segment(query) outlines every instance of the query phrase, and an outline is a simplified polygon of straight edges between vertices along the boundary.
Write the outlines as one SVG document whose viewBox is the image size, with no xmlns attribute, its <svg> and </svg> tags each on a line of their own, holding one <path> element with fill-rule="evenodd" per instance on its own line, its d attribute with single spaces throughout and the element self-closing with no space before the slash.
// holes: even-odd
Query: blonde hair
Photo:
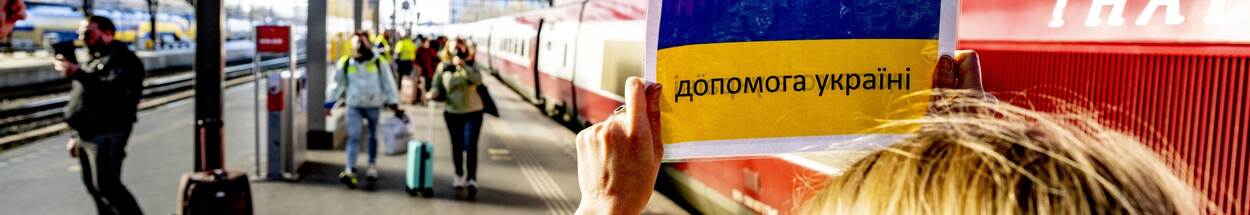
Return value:
<svg viewBox="0 0 1250 215">
<path fill-rule="evenodd" d="M 442 49 L 438 51 L 438 56 L 442 62 L 450 62 L 459 57 L 453 54 L 451 50 L 456 49 L 457 46 L 462 45 L 466 46 L 466 49 L 468 53 L 469 59 L 460 59 L 462 60 L 469 61 L 476 57 L 476 51 L 467 40 L 458 38 L 448 39 Z"/>
<path fill-rule="evenodd" d="M 445 43 L 441 48 L 442 49 L 437 51 L 437 55 L 442 62 L 451 62 L 456 56 L 450 52 L 455 48 L 457 42 L 453 39 L 448 39 Z"/>
<path fill-rule="evenodd" d="M 888 122 L 885 127 L 904 126 L 919 126 L 917 134 L 883 150 L 870 154 L 850 167 L 842 175 L 831 178 L 798 212 L 809 214 L 1197 214 L 1214 207 L 1171 169 L 1159 156 L 1132 137 L 1101 126 L 1086 110 L 1067 113 L 1042 113 L 1012 105 L 984 100 L 977 93 L 955 90 L 937 90 L 929 116 L 921 119 Z"/>
</svg>

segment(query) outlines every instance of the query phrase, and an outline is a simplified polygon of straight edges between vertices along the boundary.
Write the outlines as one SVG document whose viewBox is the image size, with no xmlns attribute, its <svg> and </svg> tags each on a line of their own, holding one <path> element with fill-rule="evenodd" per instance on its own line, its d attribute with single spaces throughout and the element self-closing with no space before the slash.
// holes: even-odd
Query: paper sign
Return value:
<svg viewBox="0 0 1250 215">
<path fill-rule="evenodd" d="M 940 55 L 950 55 L 954 49 L 956 0 L 859 0 L 825 1 L 797 0 L 759 1 L 740 0 L 732 1 L 651 0 L 649 9 L 646 79 L 664 85 L 661 95 L 661 138 L 665 145 L 665 159 L 760 155 L 879 146 L 897 141 L 913 131 L 914 127 L 881 128 L 886 121 L 922 118 L 929 98 L 915 94 L 932 88 L 933 72 Z"/>
</svg>

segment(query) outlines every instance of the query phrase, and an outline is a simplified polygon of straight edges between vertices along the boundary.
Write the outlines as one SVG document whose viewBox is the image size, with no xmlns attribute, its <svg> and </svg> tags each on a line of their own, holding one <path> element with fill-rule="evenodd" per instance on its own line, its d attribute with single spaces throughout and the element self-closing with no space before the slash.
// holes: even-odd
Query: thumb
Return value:
<svg viewBox="0 0 1250 215">
<path fill-rule="evenodd" d="M 629 119 L 634 131 L 642 130 L 642 126 L 649 126 L 649 118 L 647 112 L 647 100 L 646 87 L 643 80 L 638 77 L 631 77 L 626 81 L 625 106 L 626 114 Z"/>
<path fill-rule="evenodd" d="M 646 86 L 647 102 L 647 116 L 649 123 L 650 131 L 652 142 L 657 154 L 657 158 L 662 157 L 663 153 L 663 144 L 661 138 L 660 97 L 662 86 L 657 83 L 651 83 Z"/>
</svg>

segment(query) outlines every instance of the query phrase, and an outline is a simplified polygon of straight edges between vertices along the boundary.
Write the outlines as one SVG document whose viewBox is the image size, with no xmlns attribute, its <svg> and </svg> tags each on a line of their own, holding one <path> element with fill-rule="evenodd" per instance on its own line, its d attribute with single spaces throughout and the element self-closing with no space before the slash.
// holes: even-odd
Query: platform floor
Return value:
<svg viewBox="0 0 1250 215">
<path fill-rule="evenodd" d="M 479 181 L 480 191 L 476 201 L 465 200 L 461 194 L 450 188 L 453 175 L 446 131 L 440 113 L 435 116 L 436 169 L 435 194 L 433 198 L 409 197 L 402 187 L 404 156 L 379 156 L 381 179 L 379 187 L 373 191 L 347 189 L 336 181 L 337 173 L 344 167 L 344 151 L 308 151 L 303 178 L 296 182 L 253 182 L 252 188 L 256 214 L 571 214 L 576 208 L 580 198 L 577 184 L 574 139 L 575 134 L 542 115 L 536 108 L 525 103 L 514 93 L 491 77 L 487 82 L 498 103 L 502 118 L 487 117 L 480 145 Z M 148 214 L 168 214 L 174 211 L 178 177 L 192 168 L 192 130 L 193 106 L 190 100 L 182 100 L 142 113 L 127 148 L 129 155 L 125 161 L 123 180 Z M 69 136 L 64 134 L 0 153 L 0 208 L 3 214 L 91 214 L 95 208 L 81 183 L 78 163 L 67 156 L 63 146 Z M 253 171 L 253 86 L 246 84 L 225 90 L 225 108 L 227 167 L 234 170 Z M 657 192 L 646 210 L 646 214 L 686 214 L 680 208 Z M 425 138 L 425 126 L 432 126 L 423 106 L 407 106 L 416 128 L 414 138 Z M 362 152 L 359 163 L 363 164 L 366 157 Z"/>
</svg>

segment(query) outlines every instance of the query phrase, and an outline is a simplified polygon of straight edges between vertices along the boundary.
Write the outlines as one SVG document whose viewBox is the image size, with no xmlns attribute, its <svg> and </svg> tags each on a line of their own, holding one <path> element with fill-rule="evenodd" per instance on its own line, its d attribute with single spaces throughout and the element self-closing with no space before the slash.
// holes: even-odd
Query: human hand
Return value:
<svg viewBox="0 0 1250 215">
<path fill-rule="evenodd" d="M 642 78 L 632 77 L 627 80 L 625 105 L 605 121 L 585 129 L 577 135 L 578 173 L 582 199 L 577 214 L 639 214 L 645 206 L 651 195 L 658 173 L 663 153 L 659 130 L 659 84 L 645 85 Z"/>
<path fill-rule="evenodd" d="M 69 154 L 71 158 L 77 158 L 78 156 L 77 145 L 78 143 L 77 138 L 70 138 L 67 142 L 65 147 Z"/>
<path fill-rule="evenodd" d="M 955 53 L 955 56 L 942 56 L 939 60 L 935 73 L 934 88 L 957 89 L 967 89 L 983 91 L 981 84 L 979 57 L 975 51 L 969 50 L 960 50 Z"/>
<path fill-rule="evenodd" d="M 423 95 L 424 100 L 431 101 L 438 96 L 438 93 L 435 91 L 431 91 L 426 93 Z"/>
<path fill-rule="evenodd" d="M 67 77 L 78 71 L 80 67 L 77 63 L 72 62 L 65 60 L 60 60 L 54 66 L 57 71 L 61 72 L 62 75 Z"/>
</svg>

